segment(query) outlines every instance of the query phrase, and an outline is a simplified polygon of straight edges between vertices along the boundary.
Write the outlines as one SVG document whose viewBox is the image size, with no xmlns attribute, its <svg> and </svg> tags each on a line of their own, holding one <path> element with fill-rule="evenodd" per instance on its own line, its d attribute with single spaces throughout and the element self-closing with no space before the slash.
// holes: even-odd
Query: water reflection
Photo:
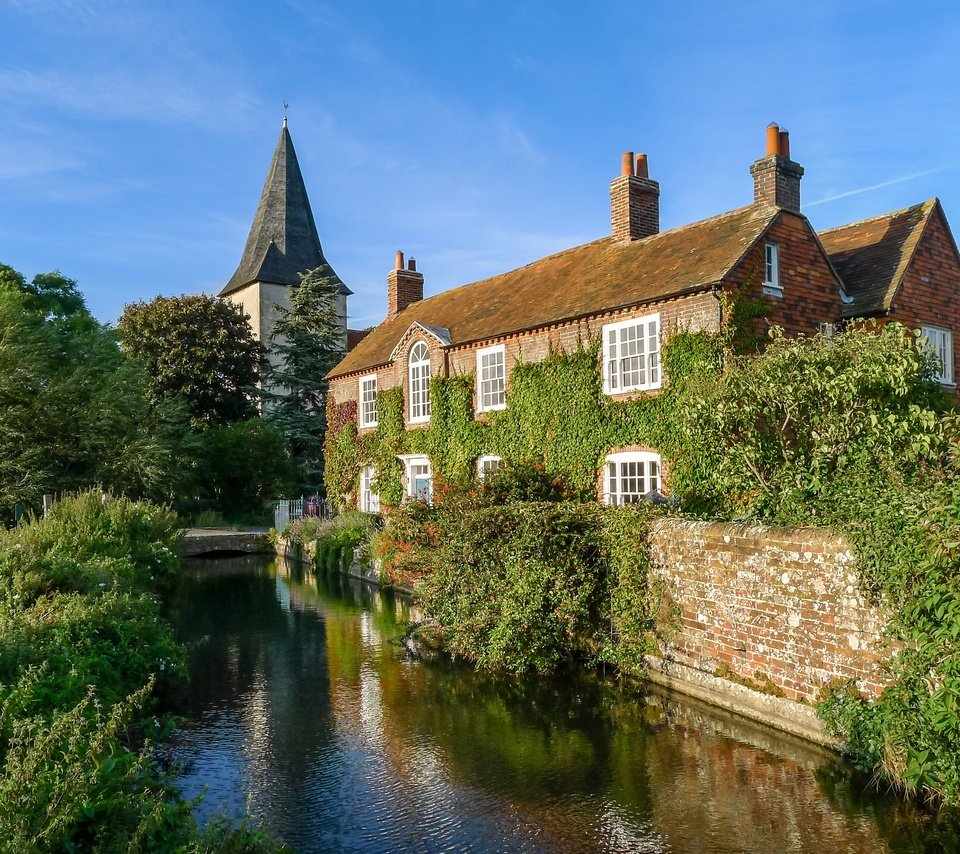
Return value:
<svg viewBox="0 0 960 854">
<path fill-rule="evenodd" d="M 189 795 L 206 788 L 206 811 L 224 803 L 232 813 L 251 812 L 298 851 L 525 851 L 856 852 L 956 850 L 955 824 L 949 816 L 933 820 L 893 801 L 862 793 L 862 784 L 830 754 L 704 706 L 661 693 L 626 693 L 585 674 L 517 682 L 446 665 L 411 662 L 391 639 L 399 633 L 407 612 L 404 600 L 349 578 L 304 575 L 283 564 L 247 557 L 188 563 L 170 614 L 187 642 L 208 638 L 191 655 L 192 684 L 171 703 L 189 719 L 172 748 L 189 769 L 182 782 Z"/>
</svg>

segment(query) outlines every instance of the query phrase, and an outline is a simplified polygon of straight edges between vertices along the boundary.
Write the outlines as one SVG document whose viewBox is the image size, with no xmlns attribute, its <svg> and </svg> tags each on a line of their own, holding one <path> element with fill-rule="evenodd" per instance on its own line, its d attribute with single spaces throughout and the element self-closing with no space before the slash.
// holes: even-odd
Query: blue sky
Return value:
<svg viewBox="0 0 960 854">
<path fill-rule="evenodd" d="M 518 266 L 609 232 L 609 186 L 624 150 L 645 151 L 661 188 L 661 227 L 681 225 L 752 201 L 749 164 L 763 153 L 765 124 L 774 119 L 790 130 L 793 157 L 806 168 L 802 191 L 805 212 L 820 229 L 939 196 L 956 229 L 960 229 L 960 6 L 954 3 L 822 2 L 791 3 L 455 2 L 109 2 L 0 0 L 0 260 L 29 275 L 56 268 L 78 281 L 95 315 L 112 323 L 127 302 L 157 295 L 219 290 L 239 261 L 288 100 L 290 125 L 326 255 L 351 289 L 351 326 L 379 323 L 385 311 L 384 281 L 397 248 L 417 258 L 429 294 Z"/>
</svg>

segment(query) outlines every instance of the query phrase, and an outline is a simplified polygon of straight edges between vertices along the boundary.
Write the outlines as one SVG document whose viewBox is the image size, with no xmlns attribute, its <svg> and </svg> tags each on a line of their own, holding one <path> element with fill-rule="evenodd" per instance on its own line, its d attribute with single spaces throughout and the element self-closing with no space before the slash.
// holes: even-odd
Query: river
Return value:
<svg viewBox="0 0 960 854">
<path fill-rule="evenodd" d="M 343 576 L 313 575 L 281 561 L 244 557 L 184 561 L 181 583 L 167 610 L 181 640 L 190 645 L 191 684 L 168 702 L 186 721 L 164 752 L 185 767 L 180 783 L 188 796 L 204 793 L 200 817 L 222 808 L 235 817 L 248 812 L 297 852 L 478 851 L 555 852 L 908 852 L 960 850 L 959 823 L 953 815 L 932 815 L 866 788 L 865 780 L 829 752 L 696 702 L 652 690 L 624 689 L 589 672 L 518 681 L 441 663 L 413 661 L 394 640 L 408 613 L 402 598 Z"/>
</svg>

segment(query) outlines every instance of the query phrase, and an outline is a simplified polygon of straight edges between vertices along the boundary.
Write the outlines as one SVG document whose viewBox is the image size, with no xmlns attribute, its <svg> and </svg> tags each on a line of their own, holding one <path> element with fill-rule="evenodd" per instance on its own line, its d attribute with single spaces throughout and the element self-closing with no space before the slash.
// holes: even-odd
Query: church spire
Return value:
<svg viewBox="0 0 960 854">
<path fill-rule="evenodd" d="M 329 275 L 339 284 L 341 294 L 347 295 L 351 293 L 339 278 L 324 256 L 301 172 L 284 115 L 283 125 L 240 264 L 219 296 L 227 296 L 254 282 L 294 285 L 299 284 L 299 274 L 318 267 L 326 267 Z"/>
</svg>

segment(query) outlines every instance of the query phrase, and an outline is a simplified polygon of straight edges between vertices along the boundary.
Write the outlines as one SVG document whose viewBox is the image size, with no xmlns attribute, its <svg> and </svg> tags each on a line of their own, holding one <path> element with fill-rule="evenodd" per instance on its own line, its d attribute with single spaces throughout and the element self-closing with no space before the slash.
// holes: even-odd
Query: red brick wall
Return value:
<svg viewBox="0 0 960 854">
<path fill-rule="evenodd" d="M 679 610 L 680 628 L 667 631 L 662 656 L 710 674 L 723 664 L 737 675 L 753 679 L 758 672 L 770 678 L 790 699 L 814 702 L 822 686 L 837 678 L 854 678 L 865 693 L 876 695 L 882 687 L 876 664 L 885 657 L 879 647 L 885 620 L 883 613 L 867 603 L 857 588 L 855 559 L 842 536 L 820 529 L 787 529 L 663 519 L 654 525 L 650 549 L 655 576 L 663 581 L 669 597 Z"/>
<path fill-rule="evenodd" d="M 890 318 L 918 330 L 924 323 L 951 329 L 953 334 L 953 365 L 955 378 L 960 370 L 960 267 L 944 216 L 938 207 L 931 216 L 905 274 L 903 283 L 892 304 Z"/>
<path fill-rule="evenodd" d="M 779 278 L 783 291 L 783 297 L 763 296 L 764 301 L 774 310 L 769 316 L 758 321 L 761 327 L 780 326 L 788 336 L 816 333 L 821 322 L 836 322 L 842 308 L 837 281 L 809 223 L 802 217 L 784 211 L 771 227 L 767 234 L 733 272 L 726 283 L 735 287 L 749 283 L 744 295 L 748 297 L 762 296 L 762 287 L 765 269 L 764 243 L 771 242 L 778 244 Z"/>
<path fill-rule="evenodd" d="M 416 338 L 421 338 L 429 344 L 434 375 L 448 376 L 452 373 L 468 374 L 476 372 L 476 350 L 498 344 L 504 344 L 507 388 L 510 381 L 510 372 L 518 360 L 529 363 L 543 361 L 551 350 L 571 352 L 585 345 L 591 337 L 599 337 L 604 324 L 660 312 L 662 340 L 678 329 L 717 331 L 719 324 L 718 301 L 708 292 L 645 305 L 640 308 L 610 312 L 583 319 L 451 348 L 446 354 L 435 338 L 422 333 L 408 334 L 401 339 L 398 360 L 392 365 L 358 375 L 336 378 L 331 383 L 331 392 L 336 404 L 359 399 L 359 377 L 377 373 L 379 391 L 405 384 L 407 351 Z M 597 372 L 602 369 L 598 360 Z"/>
</svg>

